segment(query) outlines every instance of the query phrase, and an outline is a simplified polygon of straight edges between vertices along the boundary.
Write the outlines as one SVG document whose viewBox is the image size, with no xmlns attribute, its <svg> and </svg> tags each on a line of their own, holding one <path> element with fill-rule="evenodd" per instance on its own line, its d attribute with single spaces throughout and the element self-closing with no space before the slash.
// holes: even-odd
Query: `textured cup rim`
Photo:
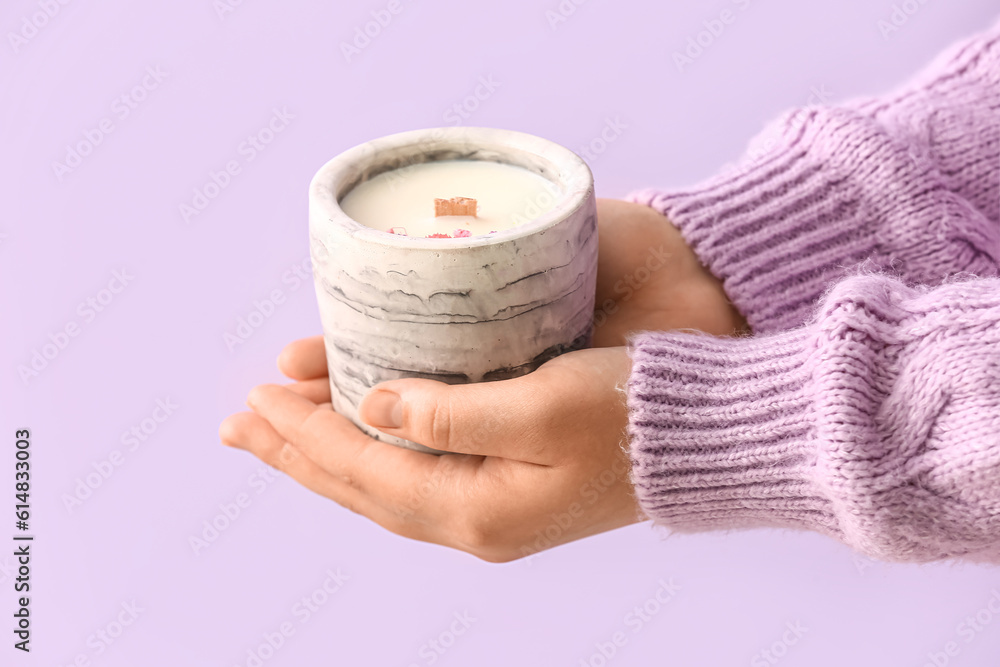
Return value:
<svg viewBox="0 0 1000 667">
<path fill-rule="evenodd" d="M 541 232 L 563 221 L 587 202 L 593 190 L 593 175 L 588 165 L 580 156 L 559 144 L 535 135 L 508 129 L 463 126 L 418 129 L 397 133 L 359 144 L 342 152 L 324 164 L 316 173 L 310 183 L 310 208 L 316 207 L 333 230 L 339 229 L 358 240 L 385 246 L 412 249 L 429 248 L 439 252 L 499 244 Z M 558 181 L 548 178 L 562 190 L 562 197 L 550 211 L 523 224 L 488 235 L 459 238 L 432 238 L 397 235 L 366 226 L 347 215 L 338 203 L 346 193 L 337 195 L 346 181 L 357 173 L 359 165 L 370 163 L 376 154 L 398 148 L 417 146 L 428 142 L 443 148 L 463 148 L 473 144 L 495 150 L 500 156 L 521 152 L 547 161 L 557 168 Z M 311 219 L 316 223 L 315 210 L 311 210 Z"/>
</svg>

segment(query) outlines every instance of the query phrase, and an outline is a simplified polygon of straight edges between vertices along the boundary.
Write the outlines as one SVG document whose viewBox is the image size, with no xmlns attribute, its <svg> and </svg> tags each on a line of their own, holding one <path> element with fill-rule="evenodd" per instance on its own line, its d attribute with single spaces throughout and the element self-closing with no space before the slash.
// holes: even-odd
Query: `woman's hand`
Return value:
<svg viewBox="0 0 1000 667">
<path fill-rule="evenodd" d="M 597 347 L 624 345 L 627 333 L 650 330 L 693 329 L 716 335 L 730 335 L 748 331 L 743 317 L 729 301 L 719 280 L 705 269 L 674 226 L 660 213 L 644 205 L 612 199 L 598 199 L 599 250 L 593 345 Z"/>
<path fill-rule="evenodd" d="M 623 389 L 631 364 L 623 347 L 581 350 L 557 357 L 530 374 L 515 379 L 466 385 L 450 385 L 424 379 L 402 379 L 379 384 L 358 407 L 361 419 L 385 432 L 453 453 L 437 455 L 403 449 L 371 438 L 329 407 L 330 393 L 322 336 L 290 343 L 278 360 L 283 373 L 301 381 L 290 386 L 262 385 L 252 389 L 247 403 L 254 411 L 231 415 L 219 429 L 224 444 L 245 449 L 307 487 L 401 535 L 460 549 L 487 561 L 504 562 L 535 554 L 543 549 L 642 520 L 628 480 L 629 462 L 623 446 L 627 421 Z"/>
<path fill-rule="evenodd" d="M 253 411 L 232 415 L 219 427 L 222 442 L 248 451 L 315 491 L 401 535 L 458 548 L 489 561 L 509 561 L 560 544 L 642 520 L 629 480 L 624 386 L 632 367 L 623 346 L 629 333 L 646 330 L 697 329 L 718 335 L 745 331 L 745 321 L 728 301 L 719 281 L 705 270 L 675 228 L 660 214 L 641 204 L 598 199 L 599 251 L 593 348 L 559 356 L 524 377 L 469 385 L 450 385 L 423 379 L 396 380 L 375 386 L 358 407 L 361 418 L 382 431 L 452 453 L 440 456 L 403 449 L 368 437 L 329 405 L 330 391 L 322 336 L 294 342 L 281 353 L 279 368 L 298 383 L 287 386 L 265 385 L 254 388 L 247 401 Z"/>
</svg>

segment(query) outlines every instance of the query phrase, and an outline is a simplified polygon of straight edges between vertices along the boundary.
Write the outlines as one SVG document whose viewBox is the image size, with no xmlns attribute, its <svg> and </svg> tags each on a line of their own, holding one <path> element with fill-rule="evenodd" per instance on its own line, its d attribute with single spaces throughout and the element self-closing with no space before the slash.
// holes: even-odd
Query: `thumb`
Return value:
<svg viewBox="0 0 1000 667">
<path fill-rule="evenodd" d="M 539 393 L 529 375 L 513 379 L 470 384 L 452 385 L 425 379 L 402 379 L 379 383 L 359 403 L 358 414 L 362 421 L 388 434 L 411 440 L 432 448 L 449 452 L 523 459 L 519 447 L 527 434 L 536 429 L 539 401 L 535 399 Z"/>
</svg>

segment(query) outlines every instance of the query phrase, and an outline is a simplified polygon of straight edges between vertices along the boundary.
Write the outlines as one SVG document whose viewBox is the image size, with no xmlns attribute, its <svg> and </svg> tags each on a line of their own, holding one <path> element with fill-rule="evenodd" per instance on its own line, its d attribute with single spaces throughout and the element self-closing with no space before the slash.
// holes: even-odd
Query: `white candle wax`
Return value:
<svg viewBox="0 0 1000 667">
<path fill-rule="evenodd" d="M 446 160 L 414 164 L 380 174 L 352 189 L 339 203 L 347 215 L 361 224 L 383 231 L 421 237 L 438 234 L 453 236 L 481 235 L 514 227 L 536 218 L 549 211 L 557 204 L 561 194 L 559 187 L 547 179 L 526 169 L 508 164 L 476 160 Z M 477 199 L 477 215 L 444 215 L 435 217 L 434 200 L 465 197 Z"/>
</svg>

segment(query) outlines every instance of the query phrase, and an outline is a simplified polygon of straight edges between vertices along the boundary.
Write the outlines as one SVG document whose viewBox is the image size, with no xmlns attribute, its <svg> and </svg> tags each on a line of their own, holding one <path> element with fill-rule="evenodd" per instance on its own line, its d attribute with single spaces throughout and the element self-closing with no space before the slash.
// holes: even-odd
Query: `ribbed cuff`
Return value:
<svg viewBox="0 0 1000 667">
<path fill-rule="evenodd" d="M 843 268 L 857 263 L 873 252 L 872 216 L 864 209 L 862 197 L 849 178 L 829 163 L 824 165 L 816 148 L 817 136 L 827 128 L 829 111 L 818 119 L 819 110 L 787 113 L 758 138 L 740 164 L 690 190 L 670 192 L 650 188 L 632 193 L 627 199 L 653 207 L 676 226 L 705 266 L 722 281 L 725 292 L 755 332 L 783 330 L 802 324 L 824 289 L 843 274 Z"/>
<path fill-rule="evenodd" d="M 808 330 L 800 329 L 773 336 L 733 339 L 664 332 L 638 334 L 630 341 L 629 352 L 634 364 L 628 387 L 630 451 L 633 483 L 640 508 L 656 522 L 678 532 L 765 526 L 776 526 L 814 530 L 843 539 L 831 504 L 814 480 L 816 456 L 812 410 L 804 388 L 810 377 L 806 362 L 812 346 Z"/>
<path fill-rule="evenodd" d="M 651 188 L 632 193 L 626 198 L 652 207 L 676 225 L 701 262 L 722 282 L 725 292 L 756 333 L 791 329 L 807 322 L 822 294 L 856 265 L 867 260 L 873 269 L 893 272 L 909 282 L 933 284 L 958 271 L 987 275 L 996 274 L 997 226 L 956 193 L 948 190 L 930 157 L 913 152 L 913 146 L 856 110 L 810 107 L 789 112 L 768 127 L 742 162 L 693 189 L 671 192 Z"/>
</svg>

